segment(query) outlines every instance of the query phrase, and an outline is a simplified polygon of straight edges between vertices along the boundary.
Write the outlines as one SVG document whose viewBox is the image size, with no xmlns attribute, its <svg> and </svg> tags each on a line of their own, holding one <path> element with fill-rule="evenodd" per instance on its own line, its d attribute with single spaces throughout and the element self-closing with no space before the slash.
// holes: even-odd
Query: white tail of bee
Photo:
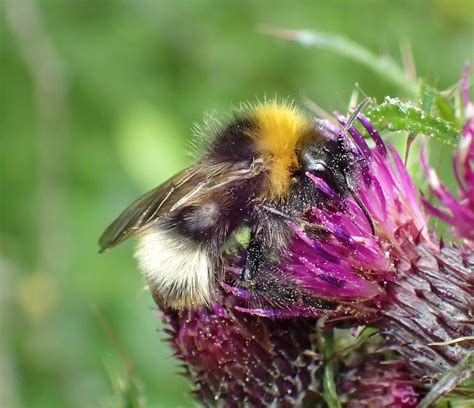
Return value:
<svg viewBox="0 0 474 408">
<path fill-rule="evenodd" d="M 192 242 L 173 238 L 172 233 L 159 226 L 155 226 L 139 237 L 135 254 L 143 273 L 152 293 L 157 297 L 167 306 L 178 309 L 189 308 L 196 308 L 203 305 L 209 305 L 211 296 L 211 285 L 212 263 L 206 250 L 199 245 Z"/>
</svg>

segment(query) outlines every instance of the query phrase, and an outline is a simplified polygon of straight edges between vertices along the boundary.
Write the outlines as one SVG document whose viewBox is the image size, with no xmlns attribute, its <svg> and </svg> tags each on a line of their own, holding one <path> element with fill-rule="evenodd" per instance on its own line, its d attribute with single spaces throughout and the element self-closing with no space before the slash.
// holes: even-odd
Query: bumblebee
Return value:
<svg viewBox="0 0 474 408">
<path fill-rule="evenodd" d="M 221 254 L 236 228 L 247 226 L 251 232 L 241 279 L 243 285 L 251 285 L 273 258 L 284 252 L 292 233 L 288 225 L 288 218 L 304 224 L 305 215 L 312 207 L 325 201 L 325 196 L 307 176 L 308 171 L 324 180 L 335 192 L 343 197 L 354 192 L 355 159 L 348 146 L 341 137 L 328 137 L 325 127 L 307 117 L 295 107 L 286 103 L 272 102 L 256 106 L 238 114 L 214 135 L 199 160 L 135 201 L 118 216 L 100 237 L 99 244 L 101 253 L 131 237 L 137 237 L 136 257 L 154 298 L 160 305 L 177 309 L 194 308 L 211 304 L 214 285 L 223 277 Z"/>
</svg>

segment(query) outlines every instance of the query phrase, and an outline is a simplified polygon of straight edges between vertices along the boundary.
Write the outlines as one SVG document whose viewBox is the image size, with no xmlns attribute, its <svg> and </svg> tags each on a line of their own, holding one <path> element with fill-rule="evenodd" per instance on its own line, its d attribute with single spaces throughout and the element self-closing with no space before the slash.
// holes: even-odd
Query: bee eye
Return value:
<svg viewBox="0 0 474 408">
<path fill-rule="evenodd" d="M 304 173 L 308 172 L 321 179 L 331 186 L 333 186 L 334 182 L 332 172 L 328 166 L 325 161 L 325 157 L 320 157 L 322 156 L 321 151 L 316 152 L 309 150 L 302 154 L 301 159 L 301 166 Z"/>
<path fill-rule="evenodd" d="M 304 172 L 309 172 L 319 177 L 329 173 L 329 170 L 323 161 L 321 157 L 318 157 L 310 151 L 307 151 L 302 154 L 301 161 L 301 165 Z"/>
<path fill-rule="evenodd" d="M 311 168 L 307 170 L 309 172 L 315 176 L 323 180 L 331 186 L 333 185 L 333 178 L 330 170 L 323 163 L 319 162 L 320 163 L 315 163 L 315 165 Z"/>
<path fill-rule="evenodd" d="M 326 166 L 322 163 L 320 162 L 313 163 L 315 164 L 306 170 L 317 176 L 322 176 L 328 172 L 328 170 Z"/>
</svg>

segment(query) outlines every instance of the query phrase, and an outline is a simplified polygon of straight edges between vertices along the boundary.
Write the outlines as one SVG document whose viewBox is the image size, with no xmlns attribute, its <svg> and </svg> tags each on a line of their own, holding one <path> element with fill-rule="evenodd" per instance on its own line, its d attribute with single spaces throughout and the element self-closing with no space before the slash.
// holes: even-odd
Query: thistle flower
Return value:
<svg viewBox="0 0 474 408">
<path fill-rule="evenodd" d="M 183 360 L 186 373 L 194 381 L 194 392 L 200 401 L 207 406 L 238 407 L 243 406 L 261 407 L 272 406 L 284 407 L 303 406 L 314 406 L 320 400 L 318 371 L 322 363 L 321 357 L 316 351 L 314 338 L 315 323 L 314 319 L 275 320 L 261 318 L 243 314 L 234 310 L 236 299 L 222 290 L 211 309 L 196 311 L 165 311 L 165 320 L 169 325 L 170 342 L 175 351 L 175 356 Z"/>
<path fill-rule="evenodd" d="M 170 325 L 170 341 L 194 382 L 197 395 L 206 405 L 301 406 L 309 399 L 321 403 L 320 377 L 327 359 L 315 347 L 315 322 L 320 317 L 332 320 L 331 327 L 340 319 L 352 319 L 353 324 L 372 324 L 379 328 L 383 341 L 381 347 L 396 352 L 395 364 L 389 366 L 380 353 L 359 364 L 341 364 L 337 380 L 338 392 L 351 398 L 350 406 L 376 406 L 413 407 L 427 391 L 430 385 L 458 363 L 472 347 L 474 298 L 474 120 L 472 105 L 467 95 L 467 69 L 461 82 L 466 121 L 462 129 L 460 145 L 453 157 L 454 170 L 458 181 L 458 198 L 452 195 L 439 180 L 423 155 L 421 159 L 432 192 L 439 202 L 439 207 L 431 204 L 419 194 L 401 158 L 392 146 L 385 143 L 368 118 L 361 114 L 356 115 L 357 124 L 347 122 L 341 114 L 336 116 L 346 132 L 326 122 L 327 133 L 346 138 L 360 168 L 357 193 L 361 203 L 352 198 L 340 198 L 323 179 L 307 174 L 327 197 L 327 203 L 313 208 L 309 214 L 310 222 L 322 226 L 330 233 L 313 235 L 296 223 L 289 223 L 294 233 L 286 255 L 261 278 L 262 293 L 256 294 L 235 284 L 234 272 L 239 268 L 238 256 L 229 257 L 227 277 L 211 310 L 180 312 L 165 311 L 165 319 Z M 453 238 L 461 237 L 462 241 L 440 239 L 429 225 L 429 213 L 449 224 Z M 280 302 L 265 298 L 265 286 L 291 288 L 291 296 Z M 360 129 L 365 129 L 372 140 L 373 148 L 365 141 Z"/>
<path fill-rule="evenodd" d="M 400 157 L 393 147 L 385 143 L 366 117 L 360 114 L 356 118 L 373 140 L 375 147 L 370 149 L 357 127 L 352 124 L 347 129 L 352 139 L 355 154 L 361 164 L 358 194 L 375 226 L 375 235 L 361 206 L 353 199 L 341 199 L 323 180 L 308 174 L 330 200 L 329 205 L 313 208 L 311 215 L 313 223 L 322 225 L 331 233 L 327 236 L 311 237 L 294 224 L 295 239 L 290 244 L 289 255 L 280 261 L 278 268 L 282 272 L 273 276 L 273 285 L 279 285 L 274 281 L 282 278 L 281 286 L 290 281 L 302 295 L 298 299 L 313 298 L 322 299 L 334 305 L 332 309 L 317 309 L 301 300 L 299 304 L 287 305 L 286 311 L 276 310 L 269 305 L 265 308 L 240 307 L 241 311 L 262 316 L 288 315 L 299 316 L 327 316 L 350 315 L 363 322 L 377 321 L 390 347 L 405 358 L 412 374 L 431 381 L 460 361 L 472 347 L 474 298 L 474 244 L 470 238 L 474 233 L 474 175 L 473 171 L 474 153 L 472 106 L 467 98 L 464 78 L 463 90 L 467 119 L 462 131 L 461 145 L 454 155 L 454 164 L 459 184 L 459 200 L 455 199 L 440 182 L 423 157 L 424 168 L 429 175 L 430 187 L 443 206 L 441 210 L 421 199 Z M 465 243 L 445 245 L 429 227 L 425 207 L 431 212 L 452 225 L 456 235 L 466 238 Z M 339 115 L 339 122 L 347 127 L 345 119 Z"/>
<path fill-rule="evenodd" d="M 411 384 L 412 380 L 400 361 L 391 361 L 381 364 L 380 357 L 368 363 L 361 363 L 357 366 L 347 370 L 341 374 L 341 378 L 339 382 L 339 391 L 348 396 L 348 401 L 346 405 L 349 408 L 379 407 L 403 408 L 414 407 L 418 404 L 420 397 Z"/>
</svg>

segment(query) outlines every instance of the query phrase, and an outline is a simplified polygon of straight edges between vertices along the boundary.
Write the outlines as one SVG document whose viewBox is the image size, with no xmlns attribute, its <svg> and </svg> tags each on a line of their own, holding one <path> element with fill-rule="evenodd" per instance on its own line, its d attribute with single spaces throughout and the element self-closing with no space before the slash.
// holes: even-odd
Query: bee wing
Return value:
<svg viewBox="0 0 474 408">
<path fill-rule="evenodd" d="M 170 205 L 174 203 L 173 207 L 175 207 L 177 202 L 176 197 L 181 201 L 199 186 L 199 182 L 190 192 L 183 196 L 178 194 L 180 190 L 192 180 L 195 180 L 198 172 L 196 166 L 192 166 L 177 174 L 159 186 L 140 197 L 128 207 L 108 226 L 99 239 L 100 253 L 114 246 L 135 235 L 148 224 L 154 220 L 164 212 L 169 211 Z"/>
<path fill-rule="evenodd" d="M 249 180 L 264 170 L 264 164 L 257 160 L 250 164 L 246 163 L 240 163 L 232 165 L 224 164 L 207 165 L 203 163 L 198 163 L 184 170 L 138 199 L 122 212 L 119 216 L 104 232 L 99 240 L 100 253 L 135 235 L 144 229 L 160 216 L 175 210 L 192 202 L 196 204 L 202 201 L 202 197 L 219 190 L 225 190 L 231 186 Z"/>
</svg>

